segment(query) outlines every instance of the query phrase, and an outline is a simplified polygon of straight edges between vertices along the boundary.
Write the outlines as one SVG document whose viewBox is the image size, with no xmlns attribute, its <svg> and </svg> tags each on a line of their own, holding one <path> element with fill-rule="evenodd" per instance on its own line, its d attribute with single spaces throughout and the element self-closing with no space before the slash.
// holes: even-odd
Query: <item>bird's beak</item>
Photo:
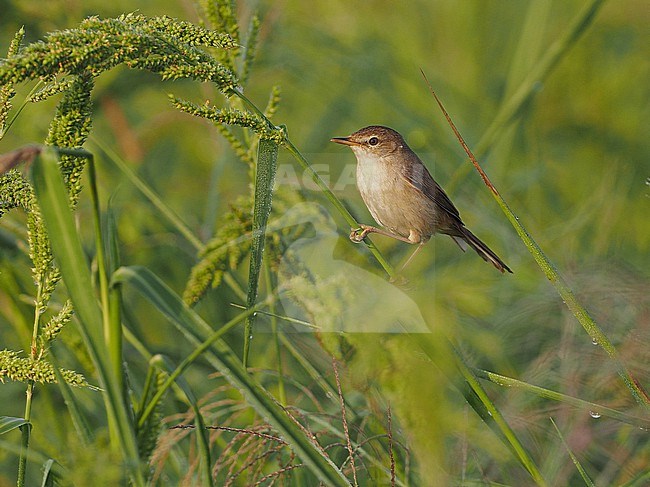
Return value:
<svg viewBox="0 0 650 487">
<path fill-rule="evenodd" d="M 331 142 L 333 142 L 344 145 L 351 146 L 358 145 L 357 143 L 353 141 L 348 137 L 335 137 L 330 139 Z"/>
</svg>

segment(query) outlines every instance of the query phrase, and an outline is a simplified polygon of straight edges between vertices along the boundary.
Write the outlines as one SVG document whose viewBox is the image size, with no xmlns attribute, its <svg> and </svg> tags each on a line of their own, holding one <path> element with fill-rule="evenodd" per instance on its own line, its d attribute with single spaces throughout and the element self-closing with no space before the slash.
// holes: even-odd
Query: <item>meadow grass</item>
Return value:
<svg viewBox="0 0 650 487">
<path fill-rule="evenodd" d="M 0 480 L 21 485 L 85 485 L 99 476 L 111 485 L 272 485 L 641 485 L 648 480 L 647 330 L 643 330 L 647 276 L 634 265 L 644 261 L 648 243 L 639 211 L 631 210 L 625 224 L 640 234 L 616 232 L 621 216 L 603 207 L 598 218 L 580 207 L 574 219 L 563 218 L 582 183 L 572 171 L 595 170 L 583 134 L 567 122 L 555 129 L 558 108 L 536 114 L 537 99 L 558 104 L 567 89 L 553 86 L 553 76 L 592 59 L 583 39 L 607 38 L 607 29 L 598 27 L 602 0 L 573 9 L 540 1 L 507 12 L 470 2 L 417 7 L 443 16 L 431 32 L 424 15 L 395 22 L 391 31 L 374 30 L 393 15 L 382 2 L 364 33 L 342 25 L 359 21 L 335 4 L 321 30 L 309 30 L 300 21 L 304 6 L 290 2 L 284 14 L 292 20 L 268 40 L 277 6 L 266 6 L 267 25 L 245 6 L 205 0 L 198 11 L 213 31 L 189 22 L 144 15 L 92 19 L 19 49 L 20 32 L 0 68 L 2 137 L 9 146 L 2 157 L 2 288 L 0 377 L 12 380 L 2 385 Z M 399 248 L 368 240 L 359 248 L 340 238 L 365 218 L 355 202 L 328 186 L 309 157 L 315 136 L 325 142 L 337 130 L 356 130 L 367 117 L 409 116 L 414 149 L 424 127 L 441 116 L 422 101 L 426 85 L 411 99 L 398 72 L 401 49 L 374 50 L 389 39 L 415 56 L 427 44 L 441 47 L 433 57 L 440 65 L 452 51 L 458 68 L 431 78 L 437 92 L 447 92 L 457 126 L 469 126 L 463 109 L 476 103 L 478 87 L 466 78 L 480 69 L 499 94 L 480 106 L 485 133 L 476 146 L 477 165 L 491 174 L 486 191 L 462 164 L 449 179 L 451 191 L 485 204 L 482 231 L 504 240 L 515 274 L 510 280 L 492 275 L 469 255 L 450 254 L 436 239 L 436 255 L 419 256 L 403 289 L 432 333 L 363 333 L 365 303 L 354 302 L 358 286 L 379 292 L 378 279 L 395 278 Z M 301 110 L 306 95 L 289 75 L 282 105 L 275 86 L 264 110 L 254 102 L 275 64 L 310 59 L 310 43 L 321 47 L 320 78 L 311 79 L 313 90 L 333 85 L 332 75 L 356 95 L 348 99 L 337 85 Z M 275 172 L 287 153 L 317 189 L 299 190 L 273 185 Z M 50 125 L 46 145 L 11 151 L 39 132 L 24 121 L 36 99 Z M 470 66 L 483 30 L 496 45 L 513 47 L 509 72 L 503 56 Z M 620 191 L 627 179 L 617 175 L 592 190 L 606 195 L 608 208 L 628 208 L 631 195 Z M 119 135 L 124 122 L 139 125 L 137 137 L 146 154 L 137 171 L 119 154 L 142 154 Z M 530 126 L 541 127 L 557 146 L 528 161 Z M 635 125 L 620 123 L 621 136 L 593 142 L 613 153 L 636 136 Z M 634 43 L 614 15 L 604 26 L 620 29 L 624 66 L 635 63 Z M 151 100 L 167 100 L 184 115 L 152 115 Z M 548 163 L 549 177 L 538 169 L 546 157 L 564 161 L 568 153 L 579 162 L 568 168 Z M 488 202 L 492 193 L 516 231 L 509 234 Z M 111 99 L 125 98 L 124 115 L 98 115 Z M 605 264 L 587 273 L 591 247 L 603 263 L 612 252 L 616 274 Z M 377 104 L 383 81 L 404 92 Z M 452 142 L 441 137 L 441 157 L 458 157 Z M 495 26 L 497 19 L 515 27 L 516 43 Z M 200 159 L 211 160 L 214 178 L 206 181 Z M 125 85 L 119 65 L 139 70 Z M 640 115 L 638 107 L 621 102 L 631 120 Z M 345 318 L 350 333 L 330 333 Z M 597 112 L 582 115 L 600 130 Z M 479 32 L 458 42 L 465 27 Z M 375 305 L 389 316 L 391 302 Z M 640 141 L 631 161 L 648 147 Z M 216 206 L 196 186 L 219 199 Z M 159 88 L 160 78 L 178 80 Z M 355 62 L 340 63 L 345 51 Z M 285 41 L 296 47 L 289 59 Z M 562 268 L 578 269 L 563 277 Z"/>
</svg>

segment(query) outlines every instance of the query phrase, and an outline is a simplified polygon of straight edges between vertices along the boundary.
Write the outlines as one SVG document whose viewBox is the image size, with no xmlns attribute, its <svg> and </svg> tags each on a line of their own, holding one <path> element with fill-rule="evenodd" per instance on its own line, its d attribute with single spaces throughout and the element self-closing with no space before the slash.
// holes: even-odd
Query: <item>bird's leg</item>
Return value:
<svg viewBox="0 0 650 487">
<path fill-rule="evenodd" d="M 420 250 L 422 247 L 426 242 L 427 241 L 422 241 L 417 247 L 414 252 L 410 255 L 403 265 L 400 267 L 399 272 L 401 273 L 406 267 L 413 259 Z"/>
<path fill-rule="evenodd" d="M 360 224 L 360 227 L 355 229 L 353 228 L 350 233 L 349 237 L 351 241 L 355 243 L 359 243 L 364 240 L 367 235 L 371 233 L 376 233 L 393 238 L 408 243 L 412 244 L 413 242 L 407 238 L 393 233 L 387 230 L 372 226 L 363 224 Z"/>
</svg>

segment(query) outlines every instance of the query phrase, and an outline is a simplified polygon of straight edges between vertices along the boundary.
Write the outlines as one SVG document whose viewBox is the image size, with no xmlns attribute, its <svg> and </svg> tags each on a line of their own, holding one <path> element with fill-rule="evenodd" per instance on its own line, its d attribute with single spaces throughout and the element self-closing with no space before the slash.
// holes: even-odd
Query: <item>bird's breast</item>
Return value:
<svg viewBox="0 0 650 487">
<path fill-rule="evenodd" d="M 366 158 L 360 157 L 358 161 L 357 170 L 357 184 L 361 195 L 372 216 L 379 224 L 400 235 L 406 237 L 418 235 L 422 238 L 427 238 L 434 233 L 432 212 L 435 211 L 431 201 L 421 192 L 408 183 L 398 167 L 389 160 L 382 158 Z"/>
</svg>

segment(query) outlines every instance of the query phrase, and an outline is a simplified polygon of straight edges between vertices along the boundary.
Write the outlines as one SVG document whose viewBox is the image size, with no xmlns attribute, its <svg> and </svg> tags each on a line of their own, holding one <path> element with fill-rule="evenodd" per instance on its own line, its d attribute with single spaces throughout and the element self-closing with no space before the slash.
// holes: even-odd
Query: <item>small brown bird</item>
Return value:
<svg viewBox="0 0 650 487">
<path fill-rule="evenodd" d="M 365 225 L 351 231 L 350 240 L 359 243 L 370 233 L 379 233 L 412 244 L 420 245 L 404 265 L 408 263 L 422 246 L 436 233 L 448 234 L 463 251 L 470 245 L 484 260 L 491 263 L 501 272 L 513 272 L 488 246 L 466 228 L 461 219 L 458 211 L 444 191 L 436 182 L 419 158 L 410 148 L 398 132 L 390 128 L 382 126 L 367 126 L 346 137 L 335 137 L 330 141 L 349 146 L 355 154 L 357 161 L 357 185 L 361 195 L 372 216 L 383 228 Z"/>
</svg>

